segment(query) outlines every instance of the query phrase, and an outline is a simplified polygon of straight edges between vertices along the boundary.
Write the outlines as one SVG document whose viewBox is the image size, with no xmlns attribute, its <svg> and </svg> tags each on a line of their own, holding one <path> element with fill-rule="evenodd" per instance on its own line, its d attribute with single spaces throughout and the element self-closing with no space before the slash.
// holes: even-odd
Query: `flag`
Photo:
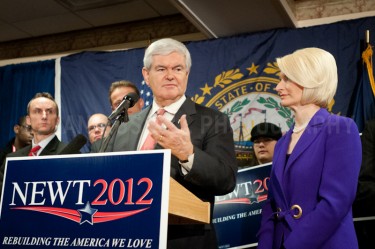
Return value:
<svg viewBox="0 0 375 249">
<path fill-rule="evenodd" d="M 150 105 L 151 105 L 153 101 L 153 97 L 151 89 L 146 83 L 145 81 L 142 81 L 141 86 L 140 92 L 140 96 L 144 101 L 144 108 L 145 108 Z"/>
<path fill-rule="evenodd" d="M 373 71 L 372 58 L 373 52 L 372 48 L 370 44 L 368 44 L 366 49 L 362 52 L 362 76 L 359 81 L 355 101 L 353 114 L 353 118 L 357 125 L 360 132 L 362 132 L 366 121 L 370 120 L 375 118 L 375 85 Z"/>
</svg>

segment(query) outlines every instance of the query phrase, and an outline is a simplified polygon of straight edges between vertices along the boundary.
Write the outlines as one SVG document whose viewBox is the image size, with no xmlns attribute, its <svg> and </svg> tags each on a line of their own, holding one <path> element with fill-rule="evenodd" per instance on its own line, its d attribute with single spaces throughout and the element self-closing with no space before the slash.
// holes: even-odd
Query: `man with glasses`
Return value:
<svg viewBox="0 0 375 249">
<path fill-rule="evenodd" d="M 100 113 L 96 113 L 91 116 L 88 121 L 88 133 L 90 144 L 91 144 L 100 139 L 103 137 L 105 137 L 109 134 L 111 128 L 109 125 L 106 129 L 107 122 L 108 124 L 108 119 L 105 115 Z M 104 136 L 103 135 L 104 132 Z"/>
<path fill-rule="evenodd" d="M 123 100 L 124 97 L 130 93 L 135 93 L 140 97 L 140 92 L 136 85 L 130 81 L 124 80 L 112 82 L 110 87 L 108 96 L 110 103 L 112 112 L 118 107 Z M 105 128 L 108 121 L 108 118 L 103 114 L 98 113 L 91 116 L 88 121 L 88 133 L 89 137 L 90 145 L 103 137 L 108 135 L 110 131 L 111 127 L 109 126 Z M 127 113 L 130 115 L 141 111 L 144 105 L 144 102 L 142 98 L 139 98 L 137 102 L 135 103 L 133 107 L 127 109 Z M 104 136 L 103 136 L 103 132 L 105 132 Z"/>
<path fill-rule="evenodd" d="M 263 122 L 253 127 L 251 131 L 251 141 L 253 142 L 254 154 L 255 158 L 254 163 L 250 166 L 254 166 L 258 165 L 272 162 L 274 152 L 274 148 L 276 144 L 277 140 L 281 139 L 282 133 L 280 127 L 277 126 L 271 123 Z"/>
<path fill-rule="evenodd" d="M 0 162 L 3 163 L 7 154 L 14 152 L 28 145 L 30 145 L 33 137 L 32 131 L 30 126 L 26 124 L 26 116 L 21 116 L 18 121 L 18 122 L 13 128 L 15 135 L 15 137 L 10 140 L 2 151 L 0 151 Z"/>
</svg>

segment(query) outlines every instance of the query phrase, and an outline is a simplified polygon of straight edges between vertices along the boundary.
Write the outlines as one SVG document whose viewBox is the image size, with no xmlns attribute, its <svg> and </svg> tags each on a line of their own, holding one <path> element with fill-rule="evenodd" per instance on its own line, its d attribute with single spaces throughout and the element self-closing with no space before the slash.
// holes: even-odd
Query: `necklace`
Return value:
<svg viewBox="0 0 375 249">
<path fill-rule="evenodd" d="M 297 128 L 298 127 L 294 127 L 293 129 L 293 133 L 298 133 L 304 130 L 308 125 L 309 121 L 307 122 L 301 126 Z"/>
</svg>

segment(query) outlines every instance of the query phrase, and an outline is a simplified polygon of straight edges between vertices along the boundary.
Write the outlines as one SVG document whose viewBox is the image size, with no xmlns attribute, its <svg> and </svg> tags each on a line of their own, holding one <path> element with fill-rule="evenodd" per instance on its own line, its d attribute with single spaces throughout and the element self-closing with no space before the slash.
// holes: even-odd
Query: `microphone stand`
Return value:
<svg viewBox="0 0 375 249">
<path fill-rule="evenodd" d="M 126 122 L 130 121 L 129 120 L 127 109 L 128 108 L 124 108 L 124 111 L 120 112 L 116 117 L 111 129 L 110 132 L 107 137 L 104 138 L 104 140 L 102 140 L 99 152 L 105 152 L 108 146 L 109 142 L 113 136 L 113 135 L 117 134 L 118 129 L 121 123 Z M 112 121 L 107 121 L 110 122 Z"/>
</svg>

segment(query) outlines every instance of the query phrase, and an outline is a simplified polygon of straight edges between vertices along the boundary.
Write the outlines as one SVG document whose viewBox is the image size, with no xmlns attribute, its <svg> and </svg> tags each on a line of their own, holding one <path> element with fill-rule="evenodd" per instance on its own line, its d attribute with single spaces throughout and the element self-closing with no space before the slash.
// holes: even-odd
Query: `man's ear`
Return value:
<svg viewBox="0 0 375 249">
<path fill-rule="evenodd" d="M 14 125 L 13 129 L 15 134 L 18 134 L 19 133 L 20 125 L 16 124 L 17 125 Z"/>
<path fill-rule="evenodd" d="M 141 97 L 138 101 L 141 109 L 144 107 L 144 101 Z"/>
<path fill-rule="evenodd" d="M 144 80 L 149 87 L 149 74 L 148 70 L 144 67 L 142 69 L 142 73 Z"/>
</svg>

